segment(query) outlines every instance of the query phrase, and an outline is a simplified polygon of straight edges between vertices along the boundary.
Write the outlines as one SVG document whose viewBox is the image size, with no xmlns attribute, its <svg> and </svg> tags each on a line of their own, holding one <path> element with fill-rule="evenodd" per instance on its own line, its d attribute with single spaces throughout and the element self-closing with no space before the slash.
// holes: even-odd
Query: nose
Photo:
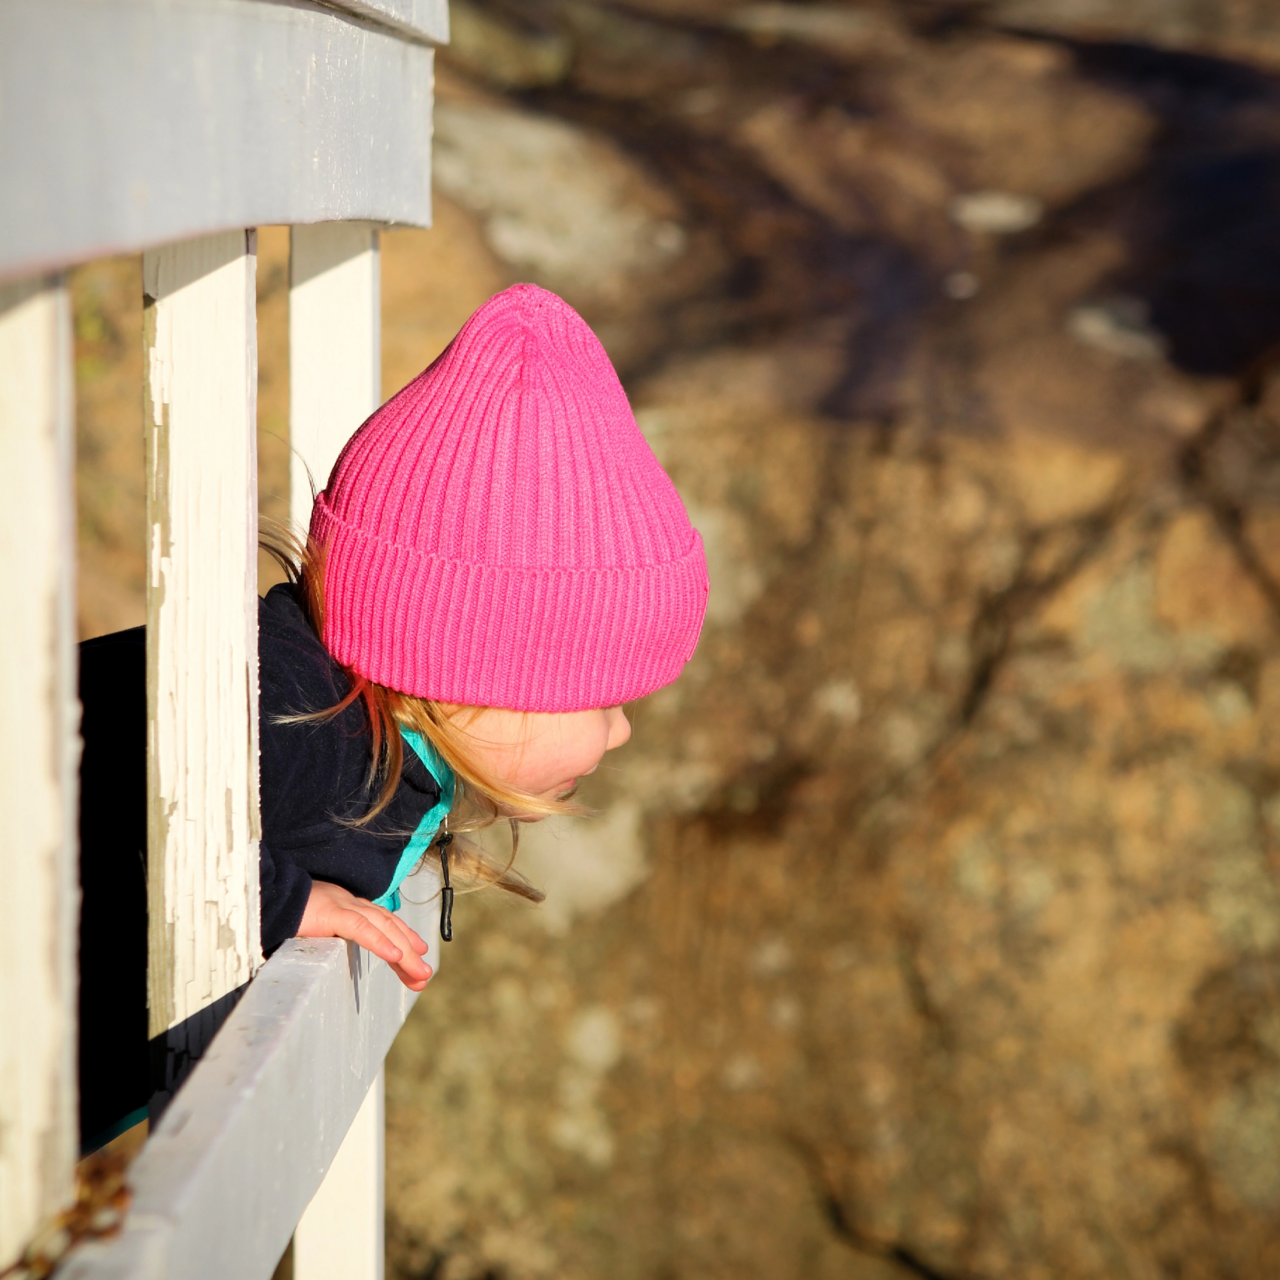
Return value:
<svg viewBox="0 0 1280 1280">
<path fill-rule="evenodd" d="M 606 750 L 612 750 L 625 744 L 631 736 L 631 726 L 621 706 L 609 709 L 610 724 Z"/>
</svg>

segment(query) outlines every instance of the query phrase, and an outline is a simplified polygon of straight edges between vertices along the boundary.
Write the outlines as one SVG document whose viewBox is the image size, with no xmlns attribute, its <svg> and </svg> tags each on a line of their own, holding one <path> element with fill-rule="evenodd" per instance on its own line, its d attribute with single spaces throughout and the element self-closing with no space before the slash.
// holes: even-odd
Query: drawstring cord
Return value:
<svg viewBox="0 0 1280 1280">
<path fill-rule="evenodd" d="M 448 819 L 446 814 L 443 825 L 443 833 L 436 843 L 440 861 L 442 879 L 440 925 L 439 931 L 442 941 L 452 941 L 452 926 L 451 917 L 454 895 L 450 880 L 448 849 L 455 837 L 448 830 Z"/>
</svg>

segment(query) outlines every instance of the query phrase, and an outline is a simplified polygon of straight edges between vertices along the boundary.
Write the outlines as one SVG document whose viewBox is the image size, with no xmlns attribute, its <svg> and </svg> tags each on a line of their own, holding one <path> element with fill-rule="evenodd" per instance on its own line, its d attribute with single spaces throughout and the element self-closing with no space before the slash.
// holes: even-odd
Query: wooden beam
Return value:
<svg viewBox="0 0 1280 1280">
<path fill-rule="evenodd" d="M 9 479 L 0 510 L 0 594 L 7 609 L 0 669 L 0 877 L 10 906 L 0 938 L 0 1268 L 12 1262 L 40 1222 L 69 1203 L 78 1145 L 75 1066 L 76 930 L 79 908 L 76 832 L 79 710 L 75 666 L 72 348 L 67 293 L 62 281 L 48 279 L 0 288 L 0 473 Z"/>
<path fill-rule="evenodd" d="M 438 43 L 446 43 L 449 38 L 449 20 L 447 0 L 330 0 L 333 7 L 380 22 L 406 34 Z"/>
<path fill-rule="evenodd" d="M 322 489 L 344 444 L 380 401 L 380 267 L 377 230 L 367 224 L 335 223 L 293 228 L 291 236 L 290 288 L 290 354 L 291 520 L 303 531 L 309 525 L 312 503 L 311 484 Z M 383 1133 L 381 1083 L 374 1086 L 314 1200 L 300 1219 L 294 1239 L 293 1280 L 382 1280 L 384 1272 Z"/>
<path fill-rule="evenodd" d="M 425 225 L 429 224 L 433 54 L 430 48 L 363 19 L 303 0 L 3 0 L 0 11 L 0 279 L 27 275 L 100 256 L 245 226 L 355 219 Z M 426 0 L 367 0 L 366 6 L 415 13 Z"/>
<path fill-rule="evenodd" d="M 238 230 L 150 251 L 144 257 L 149 567 L 148 581 L 149 995 L 151 1036 L 185 1025 L 205 1008 L 244 985 L 261 962 L 258 877 L 257 610 L 256 577 L 256 233 Z M 204 1045 L 174 1043 L 171 1052 L 198 1054 Z"/>
<path fill-rule="evenodd" d="M 378 1077 L 385 1054 L 416 998 L 382 961 L 339 939 L 287 941 L 259 973 L 170 1107 L 130 1172 L 135 1197 L 119 1239 L 81 1247 L 58 1274 L 63 1280 L 268 1280 L 299 1218 L 314 1195 Z M 426 867 L 405 883 L 403 916 L 430 943 L 426 962 L 439 971 L 437 873 Z"/>
<path fill-rule="evenodd" d="M 381 400 L 380 259 L 377 229 L 365 223 L 331 223 L 292 228 L 290 268 L 290 384 L 291 520 L 304 532 L 309 524 L 312 503 L 311 484 L 322 490 L 343 445 Z"/>
</svg>

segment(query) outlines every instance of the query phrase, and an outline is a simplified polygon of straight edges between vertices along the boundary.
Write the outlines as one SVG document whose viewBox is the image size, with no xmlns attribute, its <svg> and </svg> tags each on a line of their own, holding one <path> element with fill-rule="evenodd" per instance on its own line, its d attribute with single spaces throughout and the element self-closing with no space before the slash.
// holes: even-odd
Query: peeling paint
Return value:
<svg viewBox="0 0 1280 1280">
<path fill-rule="evenodd" d="M 256 350 L 253 236 L 234 231 L 160 249 L 144 255 L 144 280 L 152 300 L 145 311 L 149 549 L 148 662 L 151 956 L 149 979 L 151 1036 L 160 1035 L 241 986 L 261 962 L 257 881 L 256 568 L 255 374 Z"/>
</svg>

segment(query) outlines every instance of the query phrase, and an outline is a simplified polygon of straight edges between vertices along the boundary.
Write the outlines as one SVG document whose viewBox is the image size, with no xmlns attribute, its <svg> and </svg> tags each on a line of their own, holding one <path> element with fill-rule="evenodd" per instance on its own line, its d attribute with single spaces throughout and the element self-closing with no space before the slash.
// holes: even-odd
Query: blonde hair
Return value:
<svg viewBox="0 0 1280 1280">
<path fill-rule="evenodd" d="M 519 842 L 519 823 L 548 816 L 582 814 L 582 808 L 565 797 L 549 800 L 511 786 L 488 770 L 476 754 L 467 729 L 485 708 L 458 706 L 409 695 L 371 681 L 353 669 L 339 663 L 350 684 L 347 694 L 332 707 L 277 716 L 280 723 L 326 722 L 360 701 L 372 736 L 367 786 L 378 793 L 370 809 L 349 825 L 366 826 L 389 806 L 401 781 L 404 762 L 403 727 L 429 741 L 458 779 L 455 798 L 448 820 L 450 832 L 479 831 L 505 817 L 512 825 L 512 853 L 503 866 L 473 842 L 455 839 L 449 852 L 452 873 L 465 887 L 478 888 L 490 883 L 537 903 L 545 896 L 512 868 Z M 325 605 L 324 588 L 325 549 L 308 536 L 305 541 L 287 526 L 263 519 L 259 544 L 280 566 L 296 592 L 300 607 L 317 636 L 323 638 Z"/>
</svg>

